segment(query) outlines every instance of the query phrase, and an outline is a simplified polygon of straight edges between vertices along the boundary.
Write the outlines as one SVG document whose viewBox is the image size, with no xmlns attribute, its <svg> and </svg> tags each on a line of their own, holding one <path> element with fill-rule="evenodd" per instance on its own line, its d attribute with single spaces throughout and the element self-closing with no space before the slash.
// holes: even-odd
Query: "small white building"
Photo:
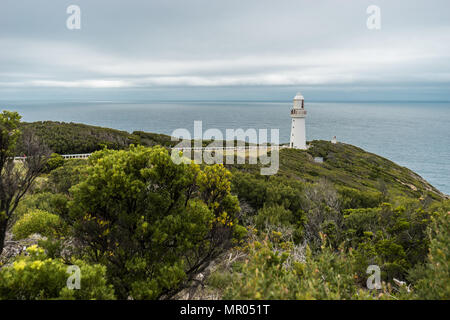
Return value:
<svg viewBox="0 0 450 320">
<path fill-rule="evenodd" d="M 301 93 L 297 93 L 293 100 L 293 108 L 291 109 L 291 113 L 292 123 L 291 128 L 290 147 L 298 149 L 307 149 L 306 144 L 306 139 L 305 118 L 307 113 L 304 107 L 304 98 Z"/>
</svg>

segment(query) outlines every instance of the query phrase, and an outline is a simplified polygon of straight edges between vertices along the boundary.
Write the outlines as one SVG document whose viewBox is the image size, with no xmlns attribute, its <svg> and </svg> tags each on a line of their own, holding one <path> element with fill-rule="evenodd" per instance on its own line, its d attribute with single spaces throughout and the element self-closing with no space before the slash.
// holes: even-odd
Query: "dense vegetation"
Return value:
<svg viewBox="0 0 450 320">
<path fill-rule="evenodd" d="M 45 122 L 21 125 L 21 130 L 32 130 L 57 153 L 79 153 L 97 151 L 87 160 L 62 160 L 56 153 L 50 157 L 41 175 L 14 212 L 7 231 L 15 241 L 24 241 L 39 233 L 38 243 L 19 255 L 0 258 L 0 299 L 162 299 L 183 297 L 200 283 L 194 297 L 240 299 L 450 299 L 449 238 L 450 200 L 413 172 L 388 160 L 350 145 L 313 140 L 308 151 L 284 149 L 280 153 L 280 171 L 274 176 L 260 176 L 259 165 L 174 165 L 166 148 L 173 143 L 168 136 L 138 132 L 130 133 L 84 125 Z M 66 287 L 66 268 L 75 264 L 81 269 L 81 290 L 71 290 Z M 380 266 L 382 288 L 369 290 L 366 285 L 368 265 Z M 316 163 L 313 157 L 323 157 L 324 163 Z"/>
<path fill-rule="evenodd" d="M 69 123 L 50 121 L 38 122 L 29 123 L 21 123 L 20 130 L 24 132 L 32 132 L 44 144 L 49 147 L 49 149 L 58 154 L 73 154 L 90 153 L 101 150 L 106 147 L 109 149 L 119 150 L 128 148 L 131 144 L 151 147 L 157 145 L 165 147 L 174 147 L 178 142 L 178 140 L 172 141 L 172 137 L 167 135 L 140 131 L 129 132 L 107 128 L 76 123 Z M 15 152 L 17 156 L 21 156 L 26 155 L 26 150 L 22 141 Z M 203 147 L 207 145 L 212 141 L 208 140 L 202 140 Z"/>
<path fill-rule="evenodd" d="M 75 123 L 69 123 L 49 121 L 44 122 L 22 123 L 20 129 L 25 132 L 31 131 L 45 144 L 54 152 L 60 154 L 72 154 L 89 153 L 100 150 L 106 147 L 110 149 L 122 149 L 126 148 L 131 144 L 139 144 L 147 146 L 153 146 L 157 145 L 166 146 L 173 146 L 177 142 L 172 142 L 170 136 L 139 131 L 134 132 L 131 134 L 125 131 L 106 128 Z M 16 153 L 18 156 L 26 153 L 20 144 Z"/>
</svg>

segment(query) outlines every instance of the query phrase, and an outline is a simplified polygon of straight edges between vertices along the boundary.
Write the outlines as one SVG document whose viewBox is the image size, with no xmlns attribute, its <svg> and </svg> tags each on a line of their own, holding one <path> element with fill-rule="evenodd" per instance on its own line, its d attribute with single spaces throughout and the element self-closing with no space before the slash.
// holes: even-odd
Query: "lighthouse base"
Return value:
<svg viewBox="0 0 450 320">
<path fill-rule="evenodd" d="M 306 118 L 293 117 L 292 120 L 291 130 L 290 145 L 289 145 L 291 148 L 307 150 L 306 141 L 305 119 Z"/>
</svg>

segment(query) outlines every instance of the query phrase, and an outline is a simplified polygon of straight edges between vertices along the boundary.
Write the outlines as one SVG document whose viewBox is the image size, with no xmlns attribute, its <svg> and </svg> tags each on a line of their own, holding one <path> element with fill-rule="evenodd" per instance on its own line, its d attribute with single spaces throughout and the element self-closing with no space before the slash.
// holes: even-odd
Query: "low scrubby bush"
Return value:
<svg viewBox="0 0 450 320">
<path fill-rule="evenodd" d="M 12 229 L 15 239 L 23 239 L 28 237 L 31 235 L 36 233 L 46 237 L 53 238 L 57 238 L 63 236 L 67 234 L 68 228 L 58 215 L 50 213 L 46 211 L 40 210 L 32 210 L 27 213 L 20 218 L 14 225 Z"/>
<path fill-rule="evenodd" d="M 43 249 L 36 246 L 32 246 L 27 249 L 27 255 L 23 255 L 18 257 L 11 266 L 4 267 L 0 271 L 0 299 L 13 300 L 78 299 L 84 300 L 91 299 L 114 299 L 114 292 L 112 286 L 107 284 L 105 276 L 106 268 L 100 265 L 89 265 L 82 261 L 78 260 L 72 263 L 80 268 L 80 285 L 79 289 L 69 289 L 67 285 L 68 279 L 72 273 L 68 272 L 68 266 L 60 259 L 54 259 L 48 258 Z"/>
</svg>

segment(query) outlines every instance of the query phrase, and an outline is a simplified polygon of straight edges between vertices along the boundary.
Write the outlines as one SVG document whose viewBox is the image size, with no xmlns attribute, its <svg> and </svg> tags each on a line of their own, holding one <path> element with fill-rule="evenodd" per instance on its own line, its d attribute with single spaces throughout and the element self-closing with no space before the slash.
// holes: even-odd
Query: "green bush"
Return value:
<svg viewBox="0 0 450 320">
<path fill-rule="evenodd" d="M 74 289 L 72 290 L 67 287 L 67 281 L 70 275 L 68 272 L 68 265 L 64 264 L 62 260 L 48 258 L 45 254 L 43 249 L 36 246 L 32 246 L 27 249 L 28 255 L 24 255 L 20 256 L 14 261 L 13 265 L 5 267 L 0 270 L 0 299 L 15 300 L 76 299 L 114 299 L 114 292 L 111 286 L 106 283 L 105 276 L 106 268 L 99 265 L 89 265 L 79 260 L 72 262 L 80 268 L 80 289 Z"/>
<path fill-rule="evenodd" d="M 256 226 L 257 228 L 262 230 L 269 225 L 277 227 L 278 226 L 290 226 L 293 221 L 293 216 L 291 211 L 286 209 L 282 206 L 278 205 L 272 206 L 265 206 L 259 210 L 255 218 Z"/>
<path fill-rule="evenodd" d="M 225 289 L 224 299 L 291 299 L 295 298 L 295 292 L 299 278 L 295 270 L 290 270 L 283 267 L 284 264 L 289 256 L 288 253 L 280 253 L 273 250 L 271 243 L 262 243 L 257 242 L 249 244 L 250 254 L 248 258 L 243 262 L 236 263 L 233 267 L 233 271 L 230 277 L 222 277 L 229 280 Z M 223 283 L 217 277 L 212 279 L 211 285 Z"/>
<path fill-rule="evenodd" d="M 56 193 L 69 194 L 69 189 L 73 186 L 79 183 L 84 177 L 85 173 L 84 173 L 87 163 L 87 161 L 83 159 L 70 159 L 65 161 L 63 166 L 61 166 L 54 170 L 49 173 L 48 178 L 46 185 L 47 190 L 51 192 Z"/>
<path fill-rule="evenodd" d="M 242 241 L 247 237 L 248 233 L 248 229 L 240 225 L 236 225 L 233 231 L 233 236 L 235 241 L 240 242 Z"/>
<path fill-rule="evenodd" d="M 114 149 L 121 149 L 125 148 L 134 141 L 134 136 L 128 133 L 128 132 L 82 124 L 47 121 L 29 123 L 21 123 L 21 131 L 31 131 L 43 143 L 56 153 L 63 154 L 89 153 L 97 150 L 101 150 L 105 145 Z M 22 154 L 26 152 L 24 143 L 20 141 L 17 152 L 18 154 Z"/>
<path fill-rule="evenodd" d="M 352 188 L 342 187 L 337 189 L 340 197 L 341 209 L 369 208 L 375 207 L 379 205 L 383 201 L 383 196 L 381 192 L 369 191 L 362 191 Z"/>
<path fill-rule="evenodd" d="M 252 176 L 251 174 L 234 171 L 232 179 L 232 190 L 237 193 L 240 200 L 246 202 L 252 207 L 253 211 L 250 215 L 256 214 L 250 222 L 251 223 L 255 222 L 259 230 L 264 231 L 265 227 L 285 227 L 293 230 L 294 241 L 297 243 L 302 241 L 304 225 L 306 221 L 306 216 L 304 208 L 308 207 L 308 201 L 305 196 L 304 191 L 304 185 L 302 182 L 290 180 L 280 177 L 272 176 L 268 179 L 260 176 Z M 242 219 L 246 224 L 248 217 L 244 216 Z"/>
<path fill-rule="evenodd" d="M 256 242 L 249 244 L 249 255 L 245 261 L 236 263 L 230 278 L 222 277 L 230 280 L 225 290 L 224 299 L 361 299 L 372 298 L 371 293 L 359 287 L 356 280 L 356 275 L 352 267 L 352 257 L 341 253 L 334 252 L 328 248 L 323 248 L 319 254 L 315 255 L 307 248 L 306 253 L 306 262 L 295 261 L 291 249 L 283 250 L 272 243 L 266 241 L 262 243 Z M 213 279 L 210 285 L 214 285 L 217 279 Z"/>
<path fill-rule="evenodd" d="M 429 252 L 426 263 L 421 271 L 421 279 L 418 280 L 415 287 L 416 295 L 419 299 L 431 299 L 450 300 L 450 201 L 447 202 L 447 207 L 437 213 L 428 232 L 431 242 Z"/>
<path fill-rule="evenodd" d="M 193 163 L 176 165 L 172 160 L 167 150 L 160 147 L 148 148 L 131 146 L 129 151 L 118 151 L 104 150 L 91 156 L 86 179 L 70 189 L 73 199 L 70 204 L 69 223 L 74 226 L 75 236 L 84 246 L 84 252 L 93 262 L 107 265 L 108 277 L 114 286 L 117 297 L 125 299 L 130 296 L 136 299 L 156 299 L 167 293 L 176 291 L 180 284 L 191 276 L 201 267 L 233 244 L 233 232 L 236 220 L 235 215 L 239 210 L 237 198 L 230 193 L 230 172 L 221 165 L 200 167 Z"/>
<path fill-rule="evenodd" d="M 35 210 L 41 210 L 49 212 L 55 214 L 59 215 L 63 215 L 67 211 L 67 207 L 68 197 L 63 194 L 54 193 L 50 192 L 42 192 L 25 196 L 18 206 L 13 216 L 14 220 L 17 220 L 30 211 Z"/>
<path fill-rule="evenodd" d="M 64 158 L 60 155 L 56 153 L 52 153 L 50 157 L 47 161 L 44 171 L 48 173 L 49 172 L 64 165 Z"/>
<path fill-rule="evenodd" d="M 376 208 L 365 208 L 344 210 L 344 230 L 346 237 L 346 246 L 353 248 L 356 261 L 355 267 L 359 276 L 363 276 L 368 265 L 375 264 L 380 266 L 384 280 L 389 281 L 395 278 L 404 280 L 408 274 L 408 270 L 416 264 L 424 261 L 429 243 L 426 233 L 426 229 L 430 221 L 430 210 L 426 211 L 417 203 L 401 200 L 395 207 L 391 204 L 385 202 Z"/>
<path fill-rule="evenodd" d="M 295 214 L 298 211 L 302 209 L 303 205 L 306 200 L 303 192 L 304 184 L 298 181 L 285 179 L 280 177 L 272 176 L 268 179 L 267 179 L 262 176 L 256 176 L 246 173 L 235 171 L 232 178 L 232 191 L 238 194 L 240 200 L 245 200 L 256 210 L 265 207 L 263 206 L 281 205 Z"/>
<path fill-rule="evenodd" d="M 42 210 L 32 210 L 20 218 L 13 226 L 12 231 L 14 235 L 15 239 L 23 239 L 35 233 L 51 238 L 55 238 L 66 235 L 68 228 L 58 215 L 53 214 Z"/>
</svg>

